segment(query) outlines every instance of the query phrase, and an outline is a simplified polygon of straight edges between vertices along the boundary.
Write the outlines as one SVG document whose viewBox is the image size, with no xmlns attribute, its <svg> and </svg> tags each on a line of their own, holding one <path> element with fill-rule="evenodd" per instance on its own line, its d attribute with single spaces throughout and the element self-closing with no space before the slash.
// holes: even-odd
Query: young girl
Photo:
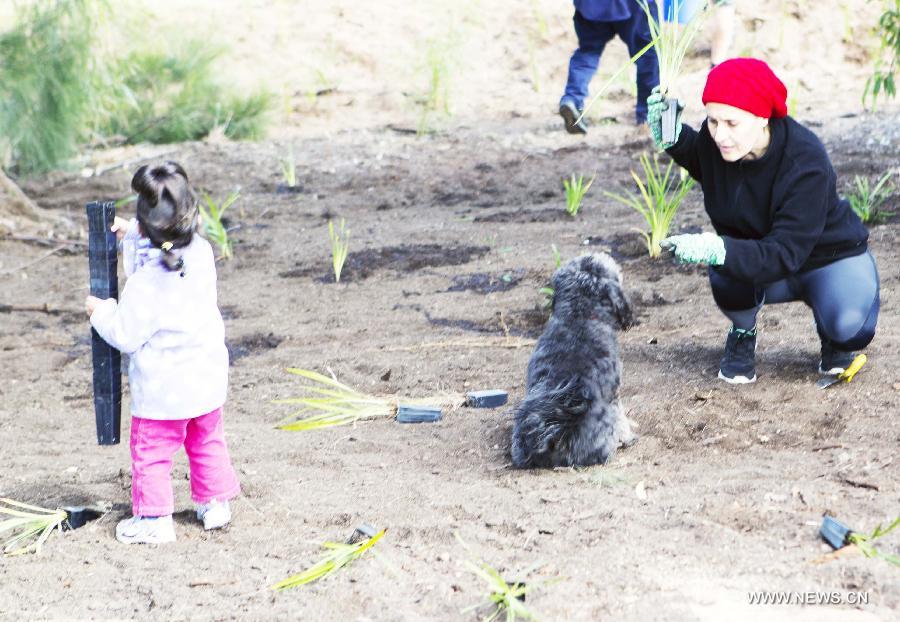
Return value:
<svg viewBox="0 0 900 622">
<path fill-rule="evenodd" d="M 215 259 L 210 244 L 196 233 L 198 222 L 197 200 L 182 166 L 170 161 L 154 167 L 142 166 L 133 177 L 132 188 L 138 195 L 136 220 L 116 219 L 112 228 L 122 242 L 124 266 L 128 278 L 119 301 L 88 296 L 85 304 L 92 326 L 110 345 L 130 355 L 132 491 L 133 516 L 117 524 L 116 537 L 122 543 L 161 543 L 175 541 L 173 521 L 174 499 L 170 478 L 173 456 L 183 444 L 189 459 L 192 496 L 205 529 L 222 528 L 232 519 L 228 500 L 239 494 L 239 485 L 229 457 L 223 431 L 222 412 L 227 386 L 228 356 L 224 341 L 224 325 L 217 305 Z"/>
</svg>

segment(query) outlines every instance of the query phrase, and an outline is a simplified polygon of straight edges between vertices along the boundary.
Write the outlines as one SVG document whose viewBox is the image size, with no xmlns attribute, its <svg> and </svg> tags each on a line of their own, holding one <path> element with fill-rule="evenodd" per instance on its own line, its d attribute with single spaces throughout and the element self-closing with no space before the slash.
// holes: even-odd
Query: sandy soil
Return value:
<svg viewBox="0 0 900 622">
<path fill-rule="evenodd" d="M 390 2 L 197 2 L 197 13 L 214 4 L 210 28 L 235 44 L 232 68 L 237 75 L 290 84 L 287 109 L 269 140 L 256 143 L 207 142 L 152 149 L 182 162 L 200 187 L 220 198 L 240 185 L 243 197 L 232 213 L 236 258 L 219 266 L 220 298 L 233 360 L 225 426 L 244 490 L 229 529 L 207 534 L 192 518 L 185 457 L 175 467 L 177 544 L 161 547 L 124 547 L 113 539 L 114 522 L 130 513 L 129 448 L 96 446 L 91 397 L 90 333 L 82 308 L 88 275 L 85 251 L 0 240 L 0 304 L 49 305 L 49 312 L 0 313 L 0 495 L 46 506 L 105 502 L 113 509 L 100 520 L 50 540 L 41 555 L 0 559 L 0 619 L 130 619 L 477 620 L 488 610 L 461 611 L 486 599 L 486 588 L 463 564 L 475 554 L 507 577 L 535 586 L 525 603 L 544 620 L 889 620 L 900 611 L 899 571 L 885 562 L 852 557 L 812 564 L 828 550 L 816 534 L 825 511 L 864 532 L 898 516 L 898 375 L 898 222 L 871 227 L 871 247 L 882 273 L 882 317 L 867 367 L 853 383 L 823 392 L 815 388 L 818 343 L 808 309 L 799 303 L 764 309 L 755 386 L 731 388 L 715 378 L 727 324 L 712 302 L 703 270 L 644 258 L 634 232 L 641 218 L 602 194 L 629 188 L 629 170 L 652 144 L 630 124 L 632 102 L 627 80 L 594 115 L 601 122 L 585 140 L 565 135 L 553 113 L 573 42 L 567 3 Z M 283 372 L 289 366 L 333 370 L 341 380 L 366 391 L 409 396 L 503 387 L 514 403 L 523 396 L 525 364 L 546 317 L 539 292 L 552 271 L 551 243 L 566 257 L 606 249 L 620 261 L 640 323 L 620 337 L 624 370 L 621 398 L 643 437 L 604 468 L 525 472 L 509 469 L 510 411 L 458 409 L 436 424 L 409 425 L 380 420 L 310 433 L 289 433 L 273 428 L 290 410 L 271 401 L 297 394 L 297 379 Z M 734 49 L 764 54 L 797 92 L 797 116 L 821 135 L 846 190 L 854 174 L 875 175 L 897 165 L 900 147 L 897 105 L 869 114 L 859 108 L 873 8 L 869 3 L 824 3 L 811 15 L 809 3 L 739 2 L 740 32 Z M 79 219 L 86 201 L 125 195 L 133 166 L 107 167 L 151 152 L 145 147 L 91 154 L 84 162 L 102 174 L 59 173 L 22 184 L 41 206 Z M 312 587 L 276 594 L 265 588 L 316 561 L 322 540 L 344 540 L 362 520 L 388 529 L 377 554 Z M 410 134 L 421 122 L 422 44 L 430 37 L 454 37 L 450 116 L 427 117 L 430 136 Z M 868 605 L 749 605 L 748 591 L 868 593 Z M 331 282 L 326 220 L 345 217 L 352 230 L 351 256 L 340 285 Z M 578 217 L 564 214 L 561 180 L 572 172 L 598 175 Z M 707 60 L 703 52 L 689 59 L 683 87 L 693 121 L 702 114 L 696 101 Z M 709 227 L 695 189 L 674 222 L 677 231 Z M 293 145 L 302 193 L 279 193 L 280 161 Z M 602 68 L 609 75 L 625 49 L 616 42 Z M 547 34 L 537 36 L 537 10 L 547 23 Z M 897 555 L 897 536 L 882 546 Z M 329 78 L 316 87 L 316 66 Z M 173 17 L 159 9 L 159 28 Z M 529 36 L 538 70 L 530 69 Z"/>
</svg>

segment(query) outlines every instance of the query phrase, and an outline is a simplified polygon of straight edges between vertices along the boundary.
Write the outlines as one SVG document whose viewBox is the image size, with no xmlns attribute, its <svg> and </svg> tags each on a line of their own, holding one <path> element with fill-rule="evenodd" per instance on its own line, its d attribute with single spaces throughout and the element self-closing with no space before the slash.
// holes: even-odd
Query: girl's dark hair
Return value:
<svg viewBox="0 0 900 622">
<path fill-rule="evenodd" d="M 190 244 L 198 223 L 198 202 L 197 197 L 190 185 L 185 170 L 178 164 L 170 160 L 160 165 L 139 167 L 131 182 L 132 189 L 138 194 L 137 205 L 137 218 L 142 231 L 149 239 L 153 246 L 161 249 L 163 262 L 169 270 L 182 270 L 183 261 L 179 253 L 172 252 Z"/>
</svg>

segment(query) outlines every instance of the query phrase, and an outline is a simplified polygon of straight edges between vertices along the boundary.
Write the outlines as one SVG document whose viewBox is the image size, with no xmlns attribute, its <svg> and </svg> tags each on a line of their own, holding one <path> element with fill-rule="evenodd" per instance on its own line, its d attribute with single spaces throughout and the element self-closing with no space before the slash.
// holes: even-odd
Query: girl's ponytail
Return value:
<svg viewBox="0 0 900 622">
<path fill-rule="evenodd" d="M 185 269 L 181 249 L 190 244 L 198 223 L 198 200 L 188 181 L 187 174 L 179 164 L 169 161 L 153 167 L 146 165 L 139 168 L 132 179 L 132 189 L 138 194 L 137 209 L 137 217 L 143 232 L 150 240 L 151 244 L 162 251 L 161 260 L 169 270 L 176 271 Z"/>
</svg>

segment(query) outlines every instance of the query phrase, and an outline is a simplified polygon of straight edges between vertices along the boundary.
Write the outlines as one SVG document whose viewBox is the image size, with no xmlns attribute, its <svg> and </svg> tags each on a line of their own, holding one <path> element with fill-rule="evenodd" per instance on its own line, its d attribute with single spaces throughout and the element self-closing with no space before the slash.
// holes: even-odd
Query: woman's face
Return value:
<svg viewBox="0 0 900 622">
<path fill-rule="evenodd" d="M 759 157 L 764 153 L 769 141 L 768 128 L 768 120 L 736 107 L 725 104 L 711 102 L 706 104 L 707 120 L 708 129 L 718 148 L 723 159 L 729 162 L 735 162 L 751 154 L 753 159 Z"/>
</svg>

